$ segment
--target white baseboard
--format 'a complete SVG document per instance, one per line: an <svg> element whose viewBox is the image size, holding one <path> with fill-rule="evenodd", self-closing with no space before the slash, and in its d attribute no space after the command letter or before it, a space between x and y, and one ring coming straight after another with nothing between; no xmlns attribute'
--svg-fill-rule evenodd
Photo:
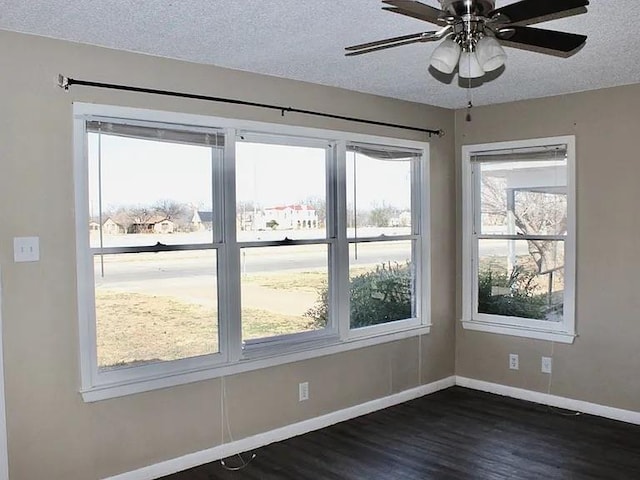
<svg viewBox="0 0 640 480"><path fill-rule="evenodd" d="M256 449L263 446L290 438L380 410L454 386L456 382L456 377L452 376L426 385L403 391L395 394L307 420L208 449L193 453L104 479L105 480L151 480L244 452Z"/></svg>
<svg viewBox="0 0 640 480"><path fill-rule="evenodd" d="M640 412L616 408L584 401L572 399L544 393L477 380L459 376L456 376L456 385L472 389L537 403L607 418L633 424L640 425Z"/></svg>

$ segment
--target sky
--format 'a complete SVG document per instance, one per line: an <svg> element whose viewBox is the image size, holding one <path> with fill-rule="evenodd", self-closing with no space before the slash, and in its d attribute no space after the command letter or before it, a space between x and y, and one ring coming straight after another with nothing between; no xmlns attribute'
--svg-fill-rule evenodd
<svg viewBox="0 0 640 480"><path fill-rule="evenodd" d="M203 209L211 208L212 188L211 182L212 170L211 162L212 152L210 147L128 138L103 134L101 140L102 209L106 210L125 205L152 205L160 200L171 200ZM255 202L263 207L299 203L310 197L326 198L325 148L262 144L238 141L236 152L237 201ZM353 161L356 160L356 184L358 210L385 204L393 205L402 210L410 207L410 175L409 162L387 161L376 160L350 152L347 159L347 179L348 203L353 204ZM94 216L98 210L98 134L89 134L89 167L90 209Z"/></svg>

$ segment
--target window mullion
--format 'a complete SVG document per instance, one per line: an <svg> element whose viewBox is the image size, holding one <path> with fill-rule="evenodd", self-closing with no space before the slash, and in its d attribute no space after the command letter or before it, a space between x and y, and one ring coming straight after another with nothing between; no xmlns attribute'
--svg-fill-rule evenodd
<svg viewBox="0 0 640 480"><path fill-rule="evenodd" d="M240 249L237 241L236 228L236 135L235 129L227 129L225 141L222 175L218 176L223 180L219 188L223 193L223 199L217 210L222 212L222 217L224 247L222 249L219 262L221 266L221 279L227 279L218 285L220 300L219 326L220 332L220 347L228 362L236 362L242 357L241 297L240 278ZM214 213L217 207L214 205Z"/></svg>
<svg viewBox="0 0 640 480"><path fill-rule="evenodd" d="M347 339L349 334L350 308L349 261L349 244L347 240L346 155L346 142L338 141L334 149L334 159L330 164L330 177L333 183L333 191L330 196L332 208L328 209L328 221L331 226L330 235L336 240L331 250L331 275L330 279L332 286L331 294L335 301L331 302L333 319L341 340Z"/></svg>
<svg viewBox="0 0 640 480"><path fill-rule="evenodd" d="M478 291L479 259L479 235L481 232L481 177L479 163L471 163L470 168L472 190L471 199L471 233L473 241L471 256L471 275L472 315L475 317L478 313L478 302L479 298Z"/></svg>

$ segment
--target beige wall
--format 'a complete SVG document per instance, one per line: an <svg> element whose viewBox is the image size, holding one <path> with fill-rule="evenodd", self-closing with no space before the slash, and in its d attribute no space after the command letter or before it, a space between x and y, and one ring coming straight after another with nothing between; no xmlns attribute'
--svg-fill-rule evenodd
<svg viewBox="0 0 640 480"><path fill-rule="evenodd" d="M465 111L456 111L456 149L459 165L461 145L469 144L564 135L576 135L577 213L577 292L576 316L578 337L573 345L555 344L553 374L550 390L553 394L640 412L640 383L637 378L640 367L640 260L639 240L640 236L640 159L638 153L640 125L640 84L597 91L474 109L472 123L464 122ZM548 356L552 350L552 343L464 330L458 324L456 340L456 375L544 392L547 392L549 376L540 373L541 355ZM520 353L520 371L508 370L508 353ZM461 299L458 293L458 317Z"/></svg>
<svg viewBox="0 0 640 480"><path fill-rule="evenodd" d="M91 102L269 121L425 140L421 134L303 116L227 105L76 87L66 94L54 84L58 73L78 78L222 96L447 130L448 136L432 139L433 318L432 334L426 336L230 377L225 380L228 392L230 425L235 439L364 402L454 374L454 367L455 239L454 115L452 111L309 84L10 33L0 32L0 56L3 60L0 87L0 258L3 275L3 312L10 471L12 480L85 480L103 478L220 444L223 439L220 378L86 405L78 393L79 380L72 167L72 101ZM12 237L32 235L41 237L41 262L13 264ZM300 405L296 400L298 381L310 380L311 400Z"/></svg>

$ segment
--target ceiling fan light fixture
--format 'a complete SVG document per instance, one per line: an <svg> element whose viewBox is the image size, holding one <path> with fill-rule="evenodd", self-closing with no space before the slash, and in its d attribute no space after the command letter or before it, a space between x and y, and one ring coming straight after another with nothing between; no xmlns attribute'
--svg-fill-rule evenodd
<svg viewBox="0 0 640 480"><path fill-rule="evenodd" d="M476 53L477 59L482 69L486 72L490 72L499 68L505 64L507 56L504 50L498 41L493 36L484 36L478 40L476 47Z"/></svg>
<svg viewBox="0 0 640 480"><path fill-rule="evenodd" d="M459 66L459 77L464 78L477 78L482 77L485 73L479 62L475 52L463 51L460 57Z"/></svg>
<svg viewBox="0 0 640 480"><path fill-rule="evenodd" d="M536 28L528 25L587 12L591 0L510 0L508 5L496 8L497 0L439 0L440 8L433 7L419 0L382 0L384 10L437 25L439 30L399 36L351 46L345 48L347 56L359 55L411 44L443 40L434 50L430 59L430 68L448 75L454 74L457 65L459 78L470 79L483 77L485 73L497 71L506 63L507 56L500 42L507 42L510 47L567 57L577 53L585 44L587 36L559 31ZM494 74L489 80L497 78ZM469 81L469 89L473 83Z"/></svg>
<svg viewBox="0 0 640 480"><path fill-rule="evenodd" d="M437 70L446 74L450 74L454 71L460 57L461 49L460 45L454 41L452 37L448 37L435 49L431 57L430 64Z"/></svg>

